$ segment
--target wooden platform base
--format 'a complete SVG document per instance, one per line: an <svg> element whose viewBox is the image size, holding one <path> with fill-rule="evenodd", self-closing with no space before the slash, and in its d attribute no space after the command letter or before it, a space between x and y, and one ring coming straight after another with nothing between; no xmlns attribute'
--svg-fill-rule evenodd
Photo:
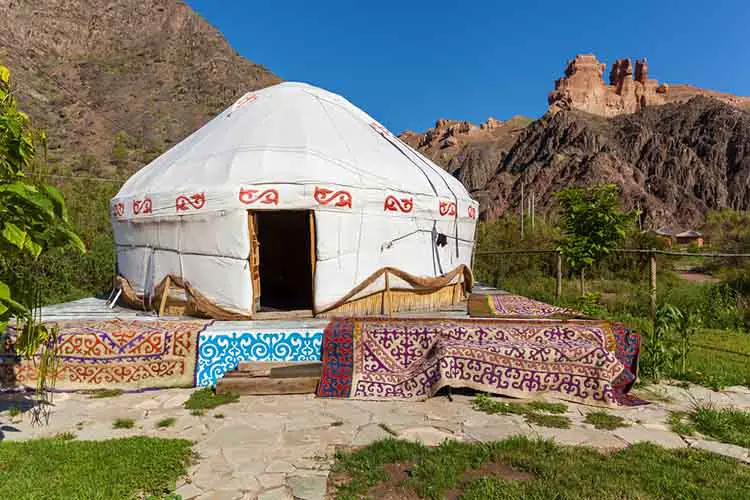
<svg viewBox="0 0 750 500"><path fill-rule="evenodd" d="M322 366L320 362L248 362L240 364L237 369L227 373L216 384L217 393L231 393L243 395L269 395L314 393L319 382Z"/></svg>

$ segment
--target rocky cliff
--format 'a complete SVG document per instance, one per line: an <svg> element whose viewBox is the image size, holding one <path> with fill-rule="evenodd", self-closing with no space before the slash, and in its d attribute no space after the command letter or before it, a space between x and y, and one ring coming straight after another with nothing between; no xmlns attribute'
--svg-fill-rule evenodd
<svg viewBox="0 0 750 500"><path fill-rule="evenodd" d="M247 91L277 83L280 79L265 68L240 56L214 28L182 2L175 0L0 0L0 62L11 69L17 96L36 124L48 131L50 163L54 166L102 175L127 175L187 135Z"/></svg>
<svg viewBox="0 0 750 500"><path fill-rule="evenodd" d="M697 96L687 102L648 107L632 114L603 117L577 110L562 110L548 115L515 132L515 137L506 137L502 147L490 141L460 142L460 152L447 161L424 143L420 148L459 176L480 202L480 216L487 220L518 209L522 183L527 194L534 191L537 208L542 214L556 211L555 193L568 186L616 182L623 189L625 208L641 208L646 227L668 224L699 225L708 210L727 208L750 210L750 113L712 98ZM414 136L405 136L406 140L414 143Z"/></svg>
<svg viewBox="0 0 750 500"><path fill-rule="evenodd" d="M645 59L636 61L635 73L630 59L617 60L612 66L609 76L609 85L604 84L603 76L607 65L599 62L593 54L578 55L567 63L564 76L555 82L555 90L548 95L548 102L552 113L559 110L576 109L604 116L612 116L625 113L633 113L649 105L657 105L666 103L667 87L648 77L648 64Z"/></svg>

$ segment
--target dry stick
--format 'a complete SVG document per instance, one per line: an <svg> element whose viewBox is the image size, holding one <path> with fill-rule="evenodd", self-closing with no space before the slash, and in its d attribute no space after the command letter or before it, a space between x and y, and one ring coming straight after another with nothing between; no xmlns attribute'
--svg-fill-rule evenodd
<svg viewBox="0 0 750 500"><path fill-rule="evenodd" d="M562 293L562 257L561 252L556 252L556 300L560 301Z"/></svg>
<svg viewBox="0 0 750 500"><path fill-rule="evenodd" d="M650 309L652 321L656 321L657 297L657 292L656 288L657 284L657 269L656 254L653 248L650 254Z"/></svg>

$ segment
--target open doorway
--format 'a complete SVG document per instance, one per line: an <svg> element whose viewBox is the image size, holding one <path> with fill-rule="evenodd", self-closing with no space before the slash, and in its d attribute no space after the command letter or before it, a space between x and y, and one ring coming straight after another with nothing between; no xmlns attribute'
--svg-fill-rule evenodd
<svg viewBox="0 0 750 500"><path fill-rule="evenodd" d="M256 312L291 311L308 311L312 315L313 303L313 291L314 257L313 236L314 222L311 211L256 211L249 214L252 219L251 226L255 233L256 240L252 246L257 250L258 259L253 261L257 264L257 269L254 273L254 291L259 299L256 303Z"/></svg>

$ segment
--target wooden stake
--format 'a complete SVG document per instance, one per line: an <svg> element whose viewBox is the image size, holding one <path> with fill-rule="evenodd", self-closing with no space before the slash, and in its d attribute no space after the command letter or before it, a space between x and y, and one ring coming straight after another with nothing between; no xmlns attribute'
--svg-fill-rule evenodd
<svg viewBox="0 0 750 500"><path fill-rule="evenodd" d="M383 313L387 316L391 316L391 284L388 278L388 272L386 269L385 276L385 291L383 294Z"/></svg>
<svg viewBox="0 0 750 500"><path fill-rule="evenodd" d="M657 302L657 292L656 288L657 282L657 266L655 249L652 249L650 256L650 309L651 317L654 322L656 318Z"/></svg>
<svg viewBox="0 0 750 500"><path fill-rule="evenodd" d="M169 291L171 284L171 278L167 275L161 297L159 309L158 314L160 317L164 315L165 310L169 293Z"/></svg>
<svg viewBox="0 0 750 500"><path fill-rule="evenodd" d="M562 257L560 252L556 252L556 298L558 301L561 299L562 291Z"/></svg>
<svg viewBox="0 0 750 500"><path fill-rule="evenodd" d="M521 189L521 193L520 216L520 225L521 239L525 238L524 237L524 184L522 181Z"/></svg>

